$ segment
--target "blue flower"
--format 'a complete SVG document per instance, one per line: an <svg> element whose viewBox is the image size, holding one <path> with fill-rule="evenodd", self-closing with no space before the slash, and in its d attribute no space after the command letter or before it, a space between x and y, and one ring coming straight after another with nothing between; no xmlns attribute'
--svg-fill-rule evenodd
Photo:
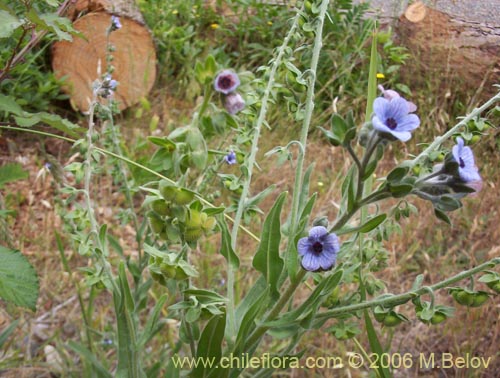
<svg viewBox="0 0 500 378"><path fill-rule="evenodd" d="M215 79L214 84L214 89L218 92L222 93L226 95L235 91L240 84L239 78L236 73L230 70L224 70L219 73Z"/></svg>
<svg viewBox="0 0 500 378"><path fill-rule="evenodd" d="M322 226L315 226L310 229L308 237L301 238L298 242L297 251L302 257L301 266L308 271L319 271L331 269L335 263L337 254L340 248L338 237L334 233L329 234L326 228Z"/></svg>
<svg viewBox="0 0 500 378"><path fill-rule="evenodd" d="M227 164L232 165L236 163L237 161L235 152L231 150L224 158L224 160Z"/></svg>
<svg viewBox="0 0 500 378"><path fill-rule="evenodd" d="M481 178L478 172L478 169L475 164L474 157L473 153L470 147L464 145L464 141L461 137L457 137L457 144L452 149L452 153L453 157L458 164L458 171L460 179L464 181L465 183L477 181L481 181Z"/></svg>
<svg viewBox="0 0 500 378"><path fill-rule="evenodd" d="M120 18L118 17L113 15L111 18L111 31L115 31L121 29L122 27L122 23L121 25Z"/></svg>
<svg viewBox="0 0 500 378"><path fill-rule="evenodd" d="M372 121L374 129L382 133L390 134L394 137L401 141L408 141L411 137L411 132L420 125L420 120L418 116L414 114L410 114L414 109L414 105L403 98L399 96L394 96L389 99L382 97L375 99L374 104L374 114Z"/></svg>

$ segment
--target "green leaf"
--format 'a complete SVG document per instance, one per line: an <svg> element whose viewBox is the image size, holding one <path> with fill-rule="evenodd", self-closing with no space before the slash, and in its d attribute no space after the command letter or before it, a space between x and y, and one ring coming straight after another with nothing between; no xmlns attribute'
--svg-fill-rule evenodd
<svg viewBox="0 0 500 378"><path fill-rule="evenodd" d="M446 223L451 226L451 221L447 214L443 211L437 208L434 208L434 213L436 217L437 218L442 221Z"/></svg>
<svg viewBox="0 0 500 378"><path fill-rule="evenodd" d="M265 280L263 276L259 276L259 277L252 287L248 292L243 299L239 304L236 309L236 316L237 328L239 328L243 317L248 312L250 307L252 307L254 302L258 299L263 291L266 291L266 284Z"/></svg>
<svg viewBox="0 0 500 378"><path fill-rule="evenodd" d="M86 360L91 363L92 367L93 367L92 372L95 373L97 377L102 378L113 378L113 375L107 371L107 370L99 361L94 354L81 344L76 342L72 340L68 340L68 347L81 356Z"/></svg>
<svg viewBox="0 0 500 378"><path fill-rule="evenodd" d="M203 378L213 376L212 371L214 372L223 373L218 369L216 369L217 361L219 361L222 355L222 342L224 337L225 321L225 313L224 315L212 317L205 327L200 338L196 355L198 361L204 360L206 361L211 360L215 361L215 366L206 366L202 363L198 364L198 366L193 369L190 376L194 378ZM220 377L220 373L214 376Z"/></svg>
<svg viewBox="0 0 500 378"><path fill-rule="evenodd" d="M384 222L387 217L387 215L385 214L381 214L374 217L369 220L358 229L357 231L361 233L366 233L374 229L383 222Z"/></svg>
<svg viewBox="0 0 500 378"><path fill-rule="evenodd" d="M13 113L11 114L19 115L24 114L24 112L20 106L14 99L14 98L0 94L0 111L3 111L9 113L7 114Z"/></svg>
<svg viewBox="0 0 500 378"><path fill-rule="evenodd" d="M0 38L6 38L10 37L17 28L24 24L24 22L8 12L4 10L0 10Z"/></svg>
<svg viewBox="0 0 500 378"><path fill-rule="evenodd" d="M367 310L364 310L364 316L366 329L369 341L370 347L373 353L378 355L379 361L382 356L384 352L380 343L376 332L372 322L369 314ZM385 378L390 378L391 374L389 370L379 365L377 370L380 377Z"/></svg>
<svg viewBox="0 0 500 378"><path fill-rule="evenodd" d="M11 302L18 306L25 307L30 309L36 312L36 304L39 293L39 281L35 270L26 257L16 250L11 250L4 247L0 246L0 297L7 301Z"/></svg>
<svg viewBox="0 0 500 378"><path fill-rule="evenodd" d="M0 333L0 348L2 348L4 344L13 332L17 326L20 320L21 319L17 319L14 321Z"/></svg>
<svg viewBox="0 0 500 378"><path fill-rule="evenodd" d="M116 377L143 377L140 361L141 362L137 347L137 343L136 332L137 322L134 316L135 310L134 300L132 296L125 271L125 267L123 262L121 262L118 269L118 280L117 278L118 289L113 291L114 306L117 322L118 354L118 360Z"/></svg>
<svg viewBox="0 0 500 378"><path fill-rule="evenodd" d="M37 25L37 29L45 30L53 33L57 36L58 40L72 41L72 37L70 33L76 33L72 26L71 22L68 18L60 17L55 13L40 14L40 15L36 13L35 9L31 9L26 15L27 18L35 24Z"/></svg>
<svg viewBox="0 0 500 378"><path fill-rule="evenodd" d="M184 291L184 295L188 297L192 296L196 297L197 301L202 304L225 304L228 299L215 292L210 290L190 288Z"/></svg>
<svg viewBox="0 0 500 378"><path fill-rule="evenodd" d="M166 302L168 298L168 294L164 294L158 299L152 312L148 317L142 333L139 339L138 344L138 348L144 347L149 340L161 329L162 325L158 323L159 318L161 314L161 311Z"/></svg>
<svg viewBox="0 0 500 378"><path fill-rule="evenodd" d="M234 350L234 354L237 355L246 351L245 344L246 339L252 329L256 328L256 320L266 307L269 303L269 289L265 289L259 293L261 294L248 309L243 318L238 328L238 333L236 339ZM246 347L252 347L251 345Z"/></svg>
<svg viewBox="0 0 500 378"><path fill-rule="evenodd" d="M57 115L44 112L34 113L25 112L21 107L13 98L0 94L0 110L14 115L14 118L17 124L22 127L30 127L41 122L53 127L68 134L69 135L77 137L79 136L78 132L84 130L72 122Z"/></svg>
<svg viewBox="0 0 500 378"><path fill-rule="evenodd" d="M280 221L281 210L286 196L286 192L282 192L271 209L264 223L260 245L255 255L252 263L254 268L262 273L266 279L266 281L270 288L271 295L275 296L279 296L278 287L278 281L284 265L279 249L281 240Z"/></svg>
<svg viewBox="0 0 500 378"><path fill-rule="evenodd" d="M149 136L148 139L150 142L156 145L164 148L168 150L168 151L172 151L176 149L176 144L172 141L166 137L159 137Z"/></svg>
<svg viewBox="0 0 500 378"><path fill-rule="evenodd" d="M22 169L21 165L17 163L8 163L0 167L0 189L7 183L28 178L29 176L29 172Z"/></svg>
<svg viewBox="0 0 500 378"><path fill-rule="evenodd" d="M388 182L393 183L400 182L406 175L409 169L409 167L397 167L394 169L388 174L387 179Z"/></svg>
<svg viewBox="0 0 500 378"><path fill-rule="evenodd" d="M373 103L376 97L377 83L377 79L376 77L378 64L377 43L377 30L375 29L372 34L372 39L370 59L369 73L367 93L367 102L365 116L365 122L369 122L373 111Z"/></svg>
<svg viewBox="0 0 500 378"><path fill-rule="evenodd" d="M228 228L223 216L218 217L218 223L221 230L221 246L220 253L223 255L230 265L236 269L238 268L240 263L239 259L231 245L231 236L229 232Z"/></svg>

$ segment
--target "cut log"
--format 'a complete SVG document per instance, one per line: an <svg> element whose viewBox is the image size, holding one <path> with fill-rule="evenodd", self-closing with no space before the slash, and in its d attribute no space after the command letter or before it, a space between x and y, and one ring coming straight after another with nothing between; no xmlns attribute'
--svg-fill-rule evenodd
<svg viewBox="0 0 500 378"><path fill-rule="evenodd" d="M74 28L83 34L86 39L75 37L72 42L61 41L54 44L52 48L52 66L57 78L66 78L66 83L63 88L70 96L70 100L74 107L83 112L87 111L92 98L92 83L106 72L107 30L111 24L111 13L107 11L103 4L111 4L107 2L92 0L82 0L77 3L81 15L81 7L85 6L91 9L100 9L95 5L100 3L105 10L88 13L77 19L74 23ZM151 34L142 21L142 17L134 7L116 6L123 2L112 2L113 14L119 15L122 28L111 33L109 37L109 43L114 46L115 50L112 54L113 58L112 65L116 68L111 77L119 82L114 97L118 102L118 108L122 110L136 103L143 97L148 94L154 83L156 76L156 54Z"/></svg>
<svg viewBox="0 0 500 378"><path fill-rule="evenodd" d="M437 76L445 78L456 77L464 89L472 90L483 89L483 94L487 97L497 92L493 85L500 81L500 28L483 23L470 21L453 16L447 14L431 8L423 9L421 6L418 10L421 16L415 23L404 15L400 17L396 27L396 31L402 40L402 44L409 48L425 68L426 77Z"/></svg>

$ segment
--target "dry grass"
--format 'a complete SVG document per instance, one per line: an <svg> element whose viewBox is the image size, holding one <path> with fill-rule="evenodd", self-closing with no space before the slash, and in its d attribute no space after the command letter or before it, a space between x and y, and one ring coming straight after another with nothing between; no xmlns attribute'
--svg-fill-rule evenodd
<svg viewBox="0 0 500 378"><path fill-rule="evenodd" d="M10 225L14 247L22 250L35 266L41 280L41 291L36 313L25 312L7 304L0 308L0 329L18 317L22 319L21 325L4 358L12 361L12 370L0 372L0 376L43 377L48 372L42 347L48 343L57 347L68 367L75 368L76 359L61 347L68 339L79 340L82 330L80 309L76 300L73 280L80 282L85 277L75 269L88 263L75 251L67 250L66 255L74 271L71 278L64 270L54 241L54 231L62 232L61 221L56 212L57 187L49 176L35 179L45 161L41 145L63 164L71 158L70 146L22 134L4 133L1 142L11 147L0 152L1 161L21 161L30 174L30 179L10 185L5 191L7 204L18 212ZM498 132L494 131L474 148L486 184L477 197L465 199L465 207L452 215L453 227L449 227L434 218L430 204L416 199L420 215L402 223L403 233L394 237L385 246L390 252L388 267L375 275L387 283L387 292L398 293L408 290L417 274L423 273L428 285L500 254L500 239L497 189L500 185L498 146ZM410 353L415 356L448 352L457 357L470 355L493 358L489 369L441 369L427 370L418 368L396 371L395 377L477 377L494 378L500 375L500 357L498 340L500 331L500 298L496 295L483 306L475 309L457 308L455 317L439 325L429 327L415 320L413 306L403 306L399 309L410 318L410 322L394 329L380 329L383 341L392 340L391 353ZM338 212L339 190L343 176L350 163L347 154L326 144L317 134L313 133L307 151L307 164L314 163L315 167L311 182L311 192L319 193L313 216L325 215L332 221ZM264 130L258 161L263 170L256 173L253 190L254 194L272 184L277 186L275 194L264 201L261 208L268 209L279 192L292 189L294 168L289 162L277 167L274 157L265 158L263 154L276 145L297 137L298 126L275 126L274 131ZM101 221L108 223L114 236L121 240L127 254L135 254L133 229L120 227L114 215L125 202L105 174L100 180L95 198L99 198L98 213ZM203 243L194 253L199 269L205 273L200 279L199 286L212 288L222 280L224 259L217 255L218 238L214 237ZM320 331L314 331L305 337L301 345L306 349L306 356L343 356L358 349L352 341L340 342ZM179 100L165 96L153 103L153 112L160 116L162 127L175 124L186 117L190 107ZM366 370L353 370L345 366L341 369L312 371L296 370L277 376L302 377L366 377ZM249 275L255 242L243 235L239 241L243 246L240 291L244 291L256 277ZM112 320L109 295L101 294L97 300L94 327L105 335ZM419 151L414 141L410 145L394 144L389 151L381 169L389 169L397 159L409 152ZM124 132L130 145L148 133L147 126L135 124ZM439 304L453 305L451 297L441 290L435 298ZM428 122L419 141L436 134L436 130L431 130ZM258 232L261 225L257 223L250 226ZM297 297L305 297L308 293L305 288ZM360 342L367 349L367 342L361 338Z"/></svg>

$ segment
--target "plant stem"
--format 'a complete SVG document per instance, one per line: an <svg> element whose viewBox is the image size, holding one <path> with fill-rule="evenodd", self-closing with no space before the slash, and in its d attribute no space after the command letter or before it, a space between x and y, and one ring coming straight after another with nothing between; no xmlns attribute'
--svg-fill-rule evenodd
<svg viewBox="0 0 500 378"><path fill-rule="evenodd" d="M459 129L467 124L471 120L482 113L487 109L496 103L500 101L500 90L496 95L491 98L479 107L474 109L458 123L444 134L441 136L436 137L434 141L423 151L419 155L409 162L409 167L412 168L421 160L428 156L428 154L439 147L444 141L448 139L456 133Z"/></svg>
<svg viewBox="0 0 500 378"><path fill-rule="evenodd" d="M319 321L323 321L330 318L339 316L340 315L378 306L378 305L389 308L399 304L406 303L407 301L425 294L429 292L429 288L434 291L444 288L456 282L460 281L484 270L492 268L500 263L500 258L497 257L475 267L471 269L462 272L442 281L430 286L423 287L417 290L407 292L402 294L391 296L384 295L383 298L376 298L372 300L332 309L319 314L316 318Z"/></svg>
<svg viewBox="0 0 500 378"><path fill-rule="evenodd" d="M284 291L279 300L273 307L268 314L263 322L266 323L274 319L281 311L291 298L299 284L300 284L307 273L307 270L301 269L297 275L296 280L295 280L289 284L288 288ZM260 340L260 339L270 327L260 325L255 330L248 338L246 345L249 350L252 346Z"/></svg>
<svg viewBox="0 0 500 378"><path fill-rule="evenodd" d="M300 15L297 13L291 28L285 38L272 65L268 82L262 97L261 106L258 118L254 127L254 133L250 153L246 167L247 167L245 180L237 211L233 222L233 226L231 236L231 247L236 251L238 232L246 203L252 178L252 174L256 159L261 129L266 117L268 103L274 84L274 80L277 70L280 65L291 37L295 31ZM227 291L228 301L227 314L228 326L226 334L230 335L229 343L233 343L236 333L235 304L234 292L235 274L233 266L228 261L227 270Z"/></svg>
<svg viewBox="0 0 500 378"><path fill-rule="evenodd" d="M307 90L305 112L301 130L299 142L301 147L299 150L295 172L295 176L292 201L290 224L290 229L285 257L285 261L289 261L291 253L293 252L295 237L297 232L300 201L301 195L303 191L303 169L305 158L308 133L310 127L312 116L314 109L314 102L316 75L321 49L323 44L322 40L324 20L329 4L329 0L323 0L321 3L320 12L317 18L314 43L310 68L308 71L308 86ZM295 273L290 271L288 273L292 280L296 280Z"/></svg>

